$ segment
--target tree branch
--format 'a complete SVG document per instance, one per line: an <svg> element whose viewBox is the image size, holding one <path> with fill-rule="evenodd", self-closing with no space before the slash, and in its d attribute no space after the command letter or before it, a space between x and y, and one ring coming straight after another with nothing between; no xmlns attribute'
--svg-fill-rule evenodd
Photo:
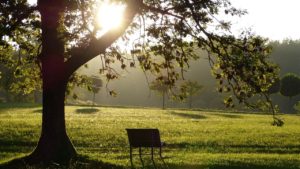
<svg viewBox="0 0 300 169"><path fill-rule="evenodd" d="M167 15L175 17L175 18L184 19L184 17L174 14L168 11L172 9L173 8L163 10L163 9L158 8L151 6L145 5L147 4L142 4L142 9L150 11L155 13L159 13L163 15Z"/></svg>
<svg viewBox="0 0 300 169"><path fill-rule="evenodd" d="M70 76L81 66L97 56L104 53L106 49L112 45L116 40L124 34L126 30L132 22L135 16L139 11L141 6L142 6L142 1L140 0L127 0L127 6L125 10L124 19L125 17L124 22L118 29L114 29L110 30L98 39L94 38L90 42L87 46L78 48L73 50L71 54L71 58L69 59L65 62L66 66L66 72L68 76Z"/></svg>

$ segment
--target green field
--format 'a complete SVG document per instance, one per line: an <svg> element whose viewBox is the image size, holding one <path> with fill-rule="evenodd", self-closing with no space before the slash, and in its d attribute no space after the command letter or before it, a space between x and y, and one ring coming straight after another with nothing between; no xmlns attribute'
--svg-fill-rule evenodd
<svg viewBox="0 0 300 169"><path fill-rule="evenodd" d="M157 156L155 160L157 168L184 169L239 169L237 168L246 169L254 168L267 169L291 169L300 168L300 116L296 115L283 115L282 117L285 121L284 127L277 127L271 126L272 119L270 115L257 114L231 113L212 111L165 110L153 109L127 108L98 108L94 111L86 107L67 106L66 109L67 128L69 135L82 159L72 163L68 168L130 168L129 153L128 143L125 128L159 128L162 139L167 144L163 151L163 156L167 166L162 163ZM41 107L36 106L12 108L3 105L0 109L0 165L8 161L15 158L24 156L32 151L39 137L41 124ZM150 156L144 156L145 168L153 168ZM138 156L135 156L134 163L137 168L141 168L142 166ZM58 165L53 168L60 168Z"/></svg>

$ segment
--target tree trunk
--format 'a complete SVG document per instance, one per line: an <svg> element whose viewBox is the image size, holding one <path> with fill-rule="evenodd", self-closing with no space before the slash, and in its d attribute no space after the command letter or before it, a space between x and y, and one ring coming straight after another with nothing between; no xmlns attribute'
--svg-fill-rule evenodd
<svg viewBox="0 0 300 169"><path fill-rule="evenodd" d="M48 163L51 162L55 162L61 164L66 164L72 158L76 156L76 151L66 133L65 120L64 100L65 96L66 83L64 84L62 83L55 87L51 88L43 88L43 106L42 129L41 136L37 146L33 153L29 156L28 161L29 163L44 162Z"/></svg>
<svg viewBox="0 0 300 169"><path fill-rule="evenodd" d="M76 157L76 152L66 132L64 103L65 95L68 79L70 75L66 73L66 65L64 61L64 47L65 43L63 37L63 31L62 27L63 21L63 13L65 9L65 5L63 0L57 0L53 1L45 0L39 0L38 3L39 10L41 14L42 32L42 50L40 58L41 62L43 85L43 107L42 128L41 135L37 147L27 159L28 163L37 163L44 162L46 163L53 162L61 164L65 164L69 162L71 158Z"/></svg>

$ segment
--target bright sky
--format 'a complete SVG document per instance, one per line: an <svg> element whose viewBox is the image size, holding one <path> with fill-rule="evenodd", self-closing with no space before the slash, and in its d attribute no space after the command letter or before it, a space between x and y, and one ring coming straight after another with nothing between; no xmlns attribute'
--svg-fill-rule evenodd
<svg viewBox="0 0 300 169"><path fill-rule="evenodd" d="M273 40L282 40L287 38L294 39L300 39L300 23L299 19L300 15L300 0L231 0L233 6L240 8L247 9L248 13L246 16L244 16L237 21L233 22L235 29L239 29L243 27L251 27L253 31L257 34L267 37Z"/></svg>
<svg viewBox="0 0 300 169"><path fill-rule="evenodd" d="M244 9L247 9L248 14L238 19L233 22L233 32L237 32L247 27L251 27L253 31L257 34L267 37L273 40L282 40L287 38L294 39L300 39L300 23L299 19L300 15L300 0L229 0L232 2L233 6ZM36 0L29 0L30 4L36 2Z"/></svg>

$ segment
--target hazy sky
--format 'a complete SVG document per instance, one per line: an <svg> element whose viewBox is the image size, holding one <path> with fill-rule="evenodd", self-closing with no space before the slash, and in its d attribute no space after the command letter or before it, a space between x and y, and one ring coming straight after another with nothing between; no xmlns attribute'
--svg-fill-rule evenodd
<svg viewBox="0 0 300 169"><path fill-rule="evenodd" d="M248 15L244 16L241 18L233 22L233 27L236 31L246 27L251 27L253 31L260 35L267 37L274 40L281 40L287 38L296 39L300 39L300 19L299 21L300 13L300 0L230 0L235 7L246 9L248 10ZM29 0L31 3L37 0Z"/></svg>
<svg viewBox="0 0 300 169"><path fill-rule="evenodd" d="M231 0L233 6L245 9L247 9L248 13L246 16L244 16L237 21L233 21L234 27L251 27L253 31L260 35L267 37L274 40L280 40L288 38L295 39L300 39L300 19L299 21L300 13L300 0Z"/></svg>

